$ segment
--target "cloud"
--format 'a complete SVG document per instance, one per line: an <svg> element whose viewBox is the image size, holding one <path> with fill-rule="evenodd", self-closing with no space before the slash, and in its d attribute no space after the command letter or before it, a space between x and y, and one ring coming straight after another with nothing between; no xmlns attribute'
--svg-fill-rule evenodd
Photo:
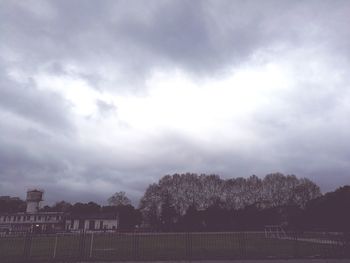
<svg viewBox="0 0 350 263"><path fill-rule="evenodd" d="M146 78L153 69L179 67L194 73L199 73L203 76L224 70L234 64L238 64L248 59L258 50L272 48L276 45L298 46L323 44L333 48L339 48L339 44L346 40L347 31L342 29L346 13L346 2L338 0L337 4L326 0L321 4L314 2L308 4L286 1L266 1L262 4L251 1L161 1L147 1L147 3L127 3L123 1L106 1L102 4L91 1L75 1L37 2L34 6L30 4L19 4L5 1L2 18L2 26L7 45L5 47L30 63L31 70L48 63L53 63L66 65L69 63L78 65L85 74L96 75L96 79L108 78L107 74L113 73L114 78L123 80L123 84L131 82L136 85L137 80ZM103 85L97 85L102 89L108 85L102 81Z"/></svg>
<svg viewBox="0 0 350 263"><path fill-rule="evenodd" d="M8 73L7 75L4 69L0 67L0 108L3 110L22 118L30 121L47 129L58 129L64 133L72 131L74 128L67 113L69 114L70 108L70 104L66 101L58 94L51 92L38 90L35 82L30 79L26 79L19 81L10 77Z"/></svg>
<svg viewBox="0 0 350 263"><path fill-rule="evenodd" d="M105 101L101 100L97 100L96 103L98 107L100 114L104 115L107 114L115 114L117 110L116 106L112 103L109 103Z"/></svg>
<svg viewBox="0 0 350 263"><path fill-rule="evenodd" d="M103 202L116 191L126 191L136 203L148 184L158 180L162 175L177 172L218 173L225 177L259 175L277 171L311 177L327 191L347 182L348 161L349 99L349 37L348 20L349 6L347 1L263 1L152 1L142 2L118 1L31 1L17 2L3 0L0 9L0 30L3 41L0 42L0 193L22 195L28 186L38 185L47 190L47 200L51 202L65 198L73 201L95 199Z"/></svg>

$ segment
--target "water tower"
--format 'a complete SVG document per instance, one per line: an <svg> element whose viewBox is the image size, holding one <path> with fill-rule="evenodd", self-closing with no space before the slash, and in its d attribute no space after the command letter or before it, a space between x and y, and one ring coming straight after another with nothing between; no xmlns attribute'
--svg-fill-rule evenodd
<svg viewBox="0 0 350 263"><path fill-rule="evenodd" d="M27 196L26 200L27 206L26 212L29 213L34 213L38 212L39 208L39 203L44 199L42 199L44 191L43 190L33 189L29 189L27 192Z"/></svg>

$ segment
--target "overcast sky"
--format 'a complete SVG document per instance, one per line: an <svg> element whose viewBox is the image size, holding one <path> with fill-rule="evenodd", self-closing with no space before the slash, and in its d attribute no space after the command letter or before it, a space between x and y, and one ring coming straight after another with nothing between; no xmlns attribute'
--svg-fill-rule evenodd
<svg viewBox="0 0 350 263"><path fill-rule="evenodd" d="M39 187L46 190L45 197L48 203L61 200L84 201L94 200L102 203L115 192L124 191L137 203L147 186L166 174L189 172L218 174L224 178L257 175L261 177L274 171L313 179L325 192L350 182L350 0L283 1L216 1L176 0L140 1L36 0L14 1L0 0L0 195L17 195L24 198L27 187Z"/></svg>

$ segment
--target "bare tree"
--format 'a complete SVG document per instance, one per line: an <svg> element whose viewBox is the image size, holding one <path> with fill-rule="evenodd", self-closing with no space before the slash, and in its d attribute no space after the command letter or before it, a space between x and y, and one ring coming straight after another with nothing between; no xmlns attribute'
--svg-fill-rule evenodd
<svg viewBox="0 0 350 263"><path fill-rule="evenodd" d="M306 178L299 179L299 183L296 187L294 191L295 191L295 196L296 202L300 207L304 208L308 202L316 198L321 196L321 192L319 186L318 186L310 180Z"/></svg>
<svg viewBox="0 0 350 263"><path fill-rule="evenodd" d="M130 199L126 196L125 192L119 191L121 192L117 192L107 200L109 205L114 206L124 206L129 205L131 204Z"/></svg>
<svg viewBox="0 0 350 263"><path fill-rule="evenodd" d="M146 221L155 223L160 221L162 216L168 221L172 218L181 217L185 215L189 208L197 210L205 210L214 205L227 209L243 209L248 206L252 205L256 205L261 208L277 207L287 205L296 205L303 208L307 202L320 195L319 187L308 179L299 179L294 175L284 175L280 173L268 174L262 180L254 175L247 178L235 178L224 180L216 175L209 175L201 174L187 173L181 174L167 175L161 178L157 184L153 184L148 187L140 203L140 209Z"/></svg>

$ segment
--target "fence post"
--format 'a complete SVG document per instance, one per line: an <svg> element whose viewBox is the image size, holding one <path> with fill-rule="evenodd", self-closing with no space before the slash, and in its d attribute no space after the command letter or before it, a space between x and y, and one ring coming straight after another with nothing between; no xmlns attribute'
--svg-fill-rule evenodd
<svg viewBox="0 0 350 263"><path fill-rule="evenodd" d="M84 259L85 242L85 230L84 230L80 233L79 248L79 259L82 260Z"/></svg>
<svg viewBox="0 0 350 263"><path fill-rule="evenodd" d="M53 255L53 259L57 258L56 257L57 247L58 239L58 235L56 232L54 247Z"/></svg>
<svg viewBox="0 0 350 263"><path fill-rule="evenodd" d="M94 233L93 231L91 235L90 246L90 250L89 257L92 258L93 245L94 237Z"/></svg>
<svg viewBox="0 0 350 263"><path fill-rule="evenodd" d="M238 233L238 242L240 250L240 254L241 258L245 259L246 257L246 235L245 237L246 233L244 232L240 232L242 233Z"/></svg>
<svg viewBox="0 0 350 263"><path fill-rule="evenodd" d="M337 246L333 246L335 245L331 243L326 249L323 249L322 246L324 244L318 244L318 250L321 251L322 251L321 254L324 252L326 254L322 255L322 256L326 258L331 258L332 256L339 257L341 253L338 254L339 249L337 249ZM332 240L331 236L329 232L324 232L323 231L322 236L326 241L325 241L327 244L327 240Z"/></svg>
<svg viewBox="0 0 350 263"><path fill-rule="evenodd" d="M132 232L132 249L133 253L132 251L133 257L133 259L136 260L136 247L135 243L136 245L135 238L135 232Z"/></svg>
<svg viewBox="0 0 350 263"><path fill-rule="evenodd" d="M294 236L293 234L294 240L294 258L298 258L299 256L299 247L298 236L298 232L294 232Z"/></svg>
<svg viewBox="0 0 350 263"><path fill-rule="evenodd" d="M192 242L190 232L187 232L185 237L186 253L187 259L190 260L192 259Z"/></svg>
<svg viewBox="0 0 350 263"><path fill-rule="evenodd" d="M139 256L139 242L137 233L135 231L133 232L132 233L132 248L133 252L134 260L138 260Z"/></svg>
<svg viewBox="0 0 350 263"><path fill-rule="evenodd" d="M28 260L30 256L31 245L32 241L32 237L30 233L31 232L26 232L24 242L24 252L23 256L25 260Z"/></svg>
<svg viewBox="0 0 350 263"><path fill-rule="evenodd" d="M343 233L343 251L346 252L342 254L343 258L350 258L350 232L348 231L344 232Z"/></svg>

